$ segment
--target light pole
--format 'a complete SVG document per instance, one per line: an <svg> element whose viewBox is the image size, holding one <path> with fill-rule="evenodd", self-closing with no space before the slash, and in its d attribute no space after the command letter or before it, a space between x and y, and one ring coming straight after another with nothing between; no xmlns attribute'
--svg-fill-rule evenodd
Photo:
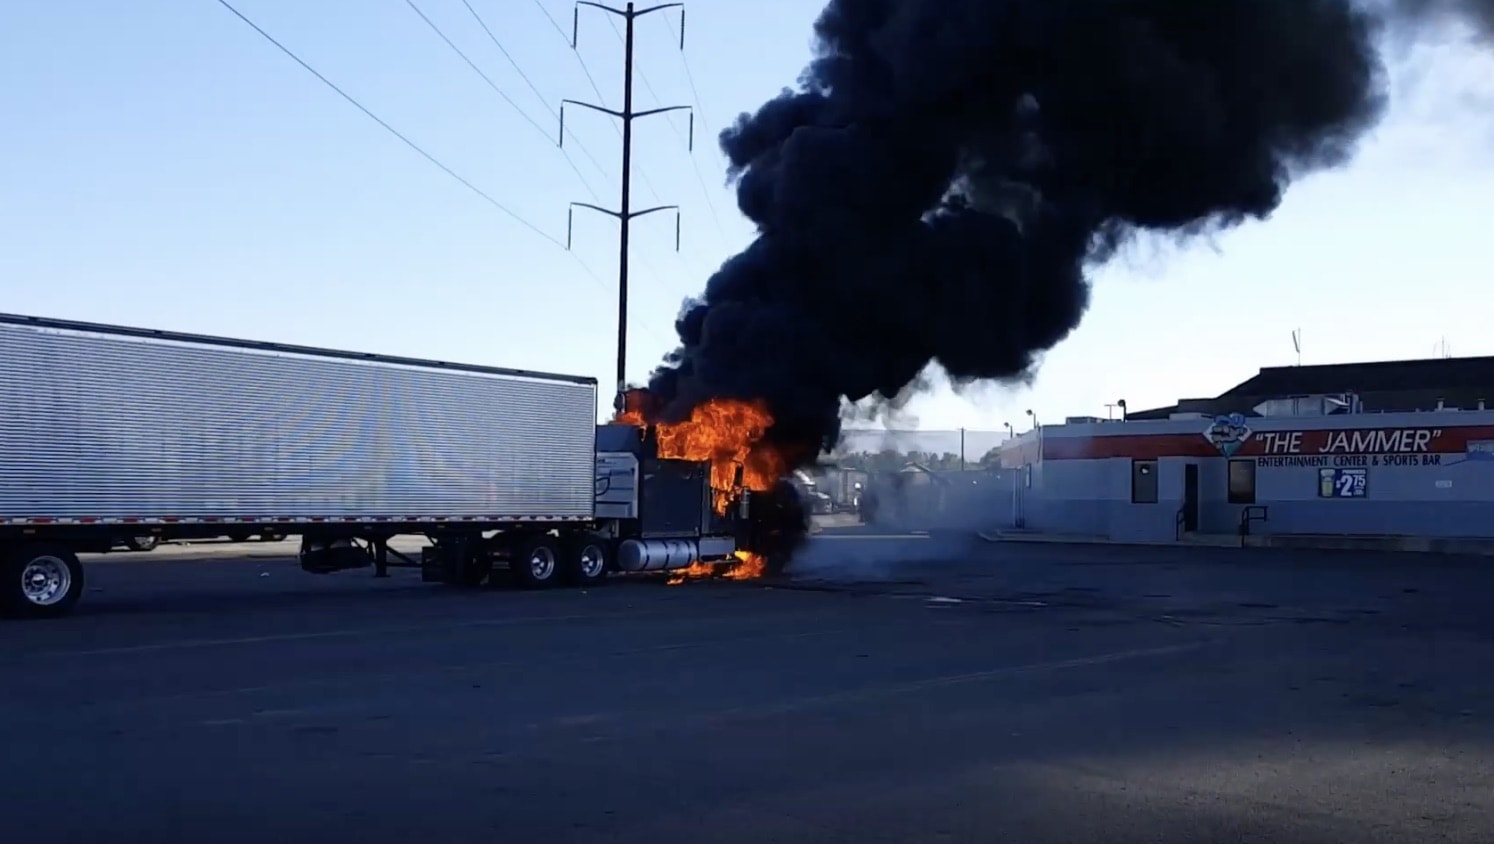
<svg viewBox="0 0 1494 844"><path fill-rule="evenodd" d="M1032 409L1027 409L1026 414L1032 421L1033 429L1036 433L1037 451L1037 455L1035 463L1041 464L1044 456L1043 430L1039 419ZM1031 485L1030 479L1032 468L1031 464L1024 466L1025 477L1029 479L1027 486Z"/></svg>
<svg viewBox="0 0 1494 844"><path fill-rule="evenodd" d="M1019 467L1006 466L1011 476L1011 494L1012 526L1015 530L1018 525L1019 520L1018 481ZM1015 437L1013 424L1005 421L1003 424L1008 434L1008 444L1012 443Z"/></svg>

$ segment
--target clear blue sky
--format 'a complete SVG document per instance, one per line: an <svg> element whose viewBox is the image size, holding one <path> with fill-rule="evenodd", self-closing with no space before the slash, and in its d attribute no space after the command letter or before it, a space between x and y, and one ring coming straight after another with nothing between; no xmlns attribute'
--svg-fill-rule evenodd
<svg viewBox="0 0 1494 844"><path fill-rule="evenodd" d="M401 0L233 0L235 6L385 120L543 233L539 235L458 184L329 90L213 0L16 0L0 8L0 167L0 310L594 375L609 389L614 365L616 225L608 218L577 211L574 252L563 250L569 201L615 205L620 141L607 117L569 110L567 150L584 180L555 146L553 109L561 98L596 99L578 54L613 108L621 101L621 42L607 15L583 12L579 54L569 48L570 0L468 0L543 96L536 96L459 0L415 1L519 108L503 100ZM1493 267L1487 237L1494 210L1494 61L1444 43L1397 56L1396 112L1351 168L1297 185L1274 220L1183 249L1146 243L1099 276L1093 311L1075 336L1051 355L1033 390L980 389L961 399L942 389L909 407L922 428L999 428L1031 406L1043 418L1105 413L1104 404L1124 397L1137 408L1220 391L1265 365L1292 363L1291 330L1303 329L1305 362L1430 356L1444 337L1455 355L1494 354L1485 301ZM638 122L635 202L684 206L683 250L675 254L673 215L645 219L636 225L630 375L641 379L670 346L672 318L716 266L751 237L727 187L714 136L727 121L792 83L809 54L810 27L819 4L797 0L692 0L683 59L676 46L678 17L667 11L639 21L637 107L697 104L696 153L686 154L684 116Z"/></svg>

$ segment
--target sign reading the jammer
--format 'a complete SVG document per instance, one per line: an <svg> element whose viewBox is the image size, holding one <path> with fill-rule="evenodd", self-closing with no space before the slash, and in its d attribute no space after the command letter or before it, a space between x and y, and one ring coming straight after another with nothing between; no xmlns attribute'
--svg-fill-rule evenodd
<svg viewBox="0 0 1494 844"><path fill-rule="evenodd" d="M1262 432L1256 433L1254 450L1259 456L1258 465L1271 467L1282 466L1350 467L1359 466L1433 466L1442 464L1442 450L1439 446L1444 430L1436 428L1403 428L1399 429L1368 429Z"/></svg>

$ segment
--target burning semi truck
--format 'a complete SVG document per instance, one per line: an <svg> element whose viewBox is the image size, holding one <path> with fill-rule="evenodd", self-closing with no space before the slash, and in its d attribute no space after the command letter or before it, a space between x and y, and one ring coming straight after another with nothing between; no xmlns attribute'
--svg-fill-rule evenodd
<svg viewBox="0 0 1494 844"><path fill-rule="evenodd" d="M613 423L597 425L597 383L587 378L22 316L0 315L0 612L17 617L55 617L70 613L85 590L81 553L101 553L139 536L155 541L215 537L247 531L299 536L301 568L316 575L363 568L385 577L391 567L419 567L424 581L476 588L505 570L524 587L599 585L614 573L753 578L772 566L775 524L800 517L771 464L753 450L751 440L768 422L747 405L701 407L701 419L660 426L623 413ZM394 551L389 540L410 534L427 538L418 560Z"/></svg>

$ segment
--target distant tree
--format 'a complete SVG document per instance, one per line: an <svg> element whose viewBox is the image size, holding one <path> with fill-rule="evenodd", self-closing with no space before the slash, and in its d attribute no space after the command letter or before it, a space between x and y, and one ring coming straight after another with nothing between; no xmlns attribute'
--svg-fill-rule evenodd
<svg viewBox="0 0 1494 844"><path fill-rule="evenodd" d="M843 468L875 473L897 471L905 467L911 459L910 455L891 449L884 449L878 452L856 452L844 453L833 458L836 464Z"/></svg>

